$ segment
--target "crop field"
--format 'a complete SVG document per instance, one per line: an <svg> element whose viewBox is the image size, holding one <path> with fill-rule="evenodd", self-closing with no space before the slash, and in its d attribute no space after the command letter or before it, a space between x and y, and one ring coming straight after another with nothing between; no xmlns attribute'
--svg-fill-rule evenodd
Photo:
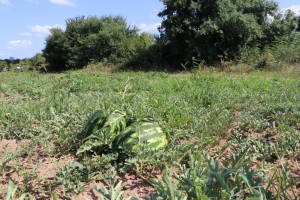
<svg viewBox="0 0 300 200"><path fill-rule="evenodd" d="M251 75L239 75L196 71L192 73L170 74L162 72L129 72L107 73L80 71L73 71L59 74L43 74L32 72L21 73L7 72L0 75L0 199L173 199L300 199L300 80L294 77L273 76L262 72ZM156 130L162 131L166 135L167 145L158 149L151 149L146 146L135 148L129 153L111 144L112 139L95 137L89 140L82 138L84 128L95 111L101 111L104 117L122 113L122 120L113 129L114 133L119 134L128 122L150 119L157 125Z"/></svg>

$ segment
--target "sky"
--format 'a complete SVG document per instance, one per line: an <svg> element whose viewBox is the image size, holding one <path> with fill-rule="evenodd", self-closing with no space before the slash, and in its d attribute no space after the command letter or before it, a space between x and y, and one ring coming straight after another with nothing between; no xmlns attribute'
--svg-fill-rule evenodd
<svg viewBox="0 0 300 200"><path fill-rule="evenodd" d="M45 39L49 33L49 29L53 27L59 27L64 28L66 24L67 19L79 16L98 16L98 17L110 15L114 16L119 15L125 18L129 26L135 26L139 28L141 32L146 32L158 34L157 28L162 20L156 14L163 9L163 5L160 0L0 0L0 59L10 58L10 57L22 59L31 57L40 52L45 46ZM280 10L292 9L295 13L300 14L300 0L276 0L279 4Z"/></svg>

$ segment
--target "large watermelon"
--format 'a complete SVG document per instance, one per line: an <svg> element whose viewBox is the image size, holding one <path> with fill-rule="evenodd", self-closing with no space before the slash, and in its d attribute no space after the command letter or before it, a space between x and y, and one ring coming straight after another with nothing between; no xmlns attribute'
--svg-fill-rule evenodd
<svg viewBox="0 0 300 200"><path fill-rule="evenodd" d="M137 124L130 126L120 133L116 138L114 142L114 147L123 147L124 150L133 154L137 154L138 152L144 148L146 148L152 150L158 150L162 149L166 146L168 142L167 141L166 135L158 124L154 122L148 122L150 121L146 122L141 122Z"/></svg>

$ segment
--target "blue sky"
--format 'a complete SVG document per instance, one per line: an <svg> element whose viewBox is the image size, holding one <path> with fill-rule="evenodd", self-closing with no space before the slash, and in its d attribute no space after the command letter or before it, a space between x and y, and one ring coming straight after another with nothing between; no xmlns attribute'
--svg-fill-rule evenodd
<svg viewBox="0 0 300 200"><path fill-rule="evenodd" d="M162 3L158 0L0 0L0 25L1 29L0 34L0 59L8 58L12 57L17 58L28 58L33 56L44 48L45 42L45 38L49 33L49 28L54 27L65 27L65 20L71 18L78 16L88 16L121 15L126 19L129 25L134 25L140 28L141 31L153 33L157 33L156 27L160 24L161 19L157 17L157 14L163 7ZM300 8L300 0L280 0L279 3L280 9L290 8L299 14Z"/></svg>

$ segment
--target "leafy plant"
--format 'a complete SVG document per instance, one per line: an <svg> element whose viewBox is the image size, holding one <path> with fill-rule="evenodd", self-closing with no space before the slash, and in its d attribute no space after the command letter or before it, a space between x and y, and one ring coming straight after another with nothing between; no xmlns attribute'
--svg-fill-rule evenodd
<svg viewBox="0 0 300 200"><path fill-rule="evenodd" d="M156 194L156 198L160 199L164 199L183 200L187 200L188 198L189 197L180 190L178 190L177 185L177 183L173 181L169 171L165 170L162 179L158 181L153 180L154 185L155 183Z"/></svg>
<svg viewBox="0 0 300 200"><path fill-rule="evenodd" d="M84 183L89 181L89 173L87 169L81 164L77 162L73 162L62 167L59 173L56 174L56 182L63 185L64 189L64 192L72 192L79 193L83 191L86 187Z"/></svg>
<svg viewBox="0 0 300 200"><path fill-rule="evenodd" d="M14 198L14 196L17 191L18 187L11 181L9 181L8 187L7 189L6 198L4 199L9 200L15 199Z"/></svg>
<svg viewBox="0 0 300 200"><path fill-rule="evenodd" d="M99 192L101 199L114 200L127 200L132 199L129 197L125 198L122 190L124 186L124 185L121 180L117 182L117 173L115 169L113 168L109 171L107 179L105 178L102 180L108 188L108 189L105 187L100 188L99 186L94 186L94 189Z"/></svg>

